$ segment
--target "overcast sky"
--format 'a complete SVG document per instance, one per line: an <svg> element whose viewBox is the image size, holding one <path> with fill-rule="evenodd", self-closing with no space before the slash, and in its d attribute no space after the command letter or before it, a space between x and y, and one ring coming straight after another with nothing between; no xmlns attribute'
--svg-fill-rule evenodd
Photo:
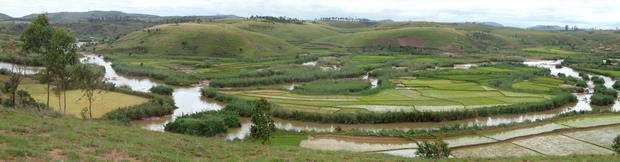
<svg viewBox="0 0 620 162"><path fill-rule="evenodd" d="M505 26L524 27L529 27L537 25L563 25L576 26L583 28L614 29L620 26L620 1L612 0L518 0L383 0L103 0L0 0L0 12L13 17L20 17L34 13L51 12L83 12L95 10L108 11L112 10L130 13L139 13L166 16L233 14L246 17L253 15L285 16L309 20L321 17L359 17L374 20L389 19L400 21L469 22L497 22Z"/></svg>

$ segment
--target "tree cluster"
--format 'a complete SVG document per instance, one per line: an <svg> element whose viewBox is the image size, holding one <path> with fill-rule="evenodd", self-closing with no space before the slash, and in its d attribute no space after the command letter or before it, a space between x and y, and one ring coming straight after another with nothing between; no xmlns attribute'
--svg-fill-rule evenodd
<svg viewBox="0 0 620 162"><path fill-rule="evenodd" d="M320 17L322 18L318 18L318 20L325 21L344 21L361 22L369 22L370 20L371 19L363 18L359 18L343 17ZM315 20L317 20L316 18Z"/></svg>
<svg viewBox="0 0 620 162"><path fill-rule="evenodd" d="M290 23L301 24L305 23L305 21L297 19L298 18L292 18L284 16L277 17L271 16L261 16L257 15L255 16L253 15L249 17L249 19L254 20L258 20L263 19L264 22L268 22L275 23L273 22L284 23Z"/></svg>
<svg viewBox="0 0 620 162"><path fill-rule="evenodd" d="M42 55L46 69L40 73L39 80L43 83L47 83L47 107L49 107L50 92L52 91L59 99L59 109L63 108L59 97L64 96L64 110L65 114L67 102L66 97L66 92L70 87L75 88L81 88L84 93L83 98L85 97L89 103L88 109L90 113L92 103L95 99L94 92L104 84L101 78L104 74L102 69L98 66L93 64L80 64L78 58L77 47L74 43L76 39L73 35L68 34L66 30L53 28L50 24L49 19L46 15L41 14L34 18L26 30L22 34L20 38L23 43L20 50L24 54L38 54ZM52 89L50 84L54 83L56 87ZM15 88L20 83L16 83ZM92 118L92 111L90 117Z"/></svg>
<svg viewBox="0 0 620 162"><path fill-rule="evenodd" d="M249 25L250 28L263 29L268 29L272 30L275 28L273 26L269 26L257 25Z"/></svg>

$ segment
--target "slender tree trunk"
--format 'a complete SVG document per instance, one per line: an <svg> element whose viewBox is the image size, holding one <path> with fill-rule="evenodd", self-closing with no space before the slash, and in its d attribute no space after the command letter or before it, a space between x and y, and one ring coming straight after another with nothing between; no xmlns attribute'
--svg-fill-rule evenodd
<svg viewBox="0 0 620 162"><path fill-rule="evenodd" d="M50 77L49 72L48 70L47 79L48 79L47 82L47 108L49 108L50 98Z"/></svg>
<svg viewBox="0 0 620 162"><path fill-rule="evenodd" d="M90 95L88 101L89 99L89 108L90 122L92 122L92 117L93 119L92 114L92 102L91 98L92 98Z"/></svg>
<svg viewBox="0 0 620 162"><path fill-rule="evenodd" d="M16 97L17 93L16 95L16 89L13 89L12 92L13 95L12 98L13 107L17 106L16 105Z"/></svg>
<svg viewBox="0 0 620 162"><path fill-rule="evenodd" d="M66 95L66 91L65 86L63 86L63 90L64 102L64 112L66 115L66 109L67 105L66 102L67 100Z"/></svg>

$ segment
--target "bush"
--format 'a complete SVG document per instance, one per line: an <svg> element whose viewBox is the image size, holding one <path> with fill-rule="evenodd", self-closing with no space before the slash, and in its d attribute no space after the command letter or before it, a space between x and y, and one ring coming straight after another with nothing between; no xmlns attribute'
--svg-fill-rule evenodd
<svg viewBox="0 0 620 162"><path fill-rule="evenodd" d="M600 77L594 76L592 77L591 78L591 79L595 85L601 85L605 83L605 80L602 78Z"/></svg>
<svg viewBox="0 0 620 162"><path fill-rule="evenodd" d="M157 85L150 88L149 90L153 93L164 95L172 95L172 94L174 90L171 86L165 85L159 84L161 85Z"/></svg>
<svg viewBox="0 0 620 162"><path fill-rule="evenodd" d="M241 121L239 116L237 113L224 111L205 111L192 114L184 115L177 117L175 121L167 123L165 126L165 130L168 131L192 135L205 136L214 136L221 133L225 133L228 129L228 128L239 127L241 126Z"/></svg>
<svg viewBox="0 0 620 162"><path fill-rule="evenodd" d="M614 138L613 142L612 146L611 146L614 151L618 153L620 153L620 135L618 135Z"/></svg>
<svg viewBox="0 0 620 162"><path fill-rule="evenodd" d="M614 82L615 83L611 86L615 89L618 90L620 90L620 82L618 81Z"/></svg>
<svg viewBox="0 0 620 162"><path fill-rule="evenodd" d="M588 87L587 82L583 80L580 80L576 82L575 86L580 87L584 87L582 88Z"/></svg>
<svg viewBox="0 0 620 162"><path fill-rule="evenodd" d="M596 85L594 89L595 91L595 93L600 94L606 95L614 97L617 97L618 93L618 91L611 89L609 89L602 85Z"/></svg>
<svg viewBox="0 0 620 162"><path fill-rule="evenodd" d="M418 143L418 150L414 153L417 155L426 158L431 158L436 159L441 158L445 158L449 157L451 153L451 149L448 147L448 143L444 142L441 138L439 138L433 141L424 141L423 140L421 144Z"/></svg>
<svg viewBox="0 0 620 162"><path fill-rule="evenodd" d="M130 124L131 120L137 120L150 117L157 116L161 116L168 115L172 114L177 107L174 106L174 100L167 98L156 97L158 98L150 100L149 101L138 105L129 106L121 108L108 112L101 117L103 118L113 120L118 120L126 124Z"/></svg>
<svg viewBox="0 0 620 162"><path fill-rule="evenodd" d="M590 103L594 105L600 106L612 104L614 103L614 98L611 96L597 93L595 94L590 97L591 101Z"/></svg>
<svg viewBox="0 0 620 162"><path fill-rule="evenodd" d="M187 134L191 135L206 136L210 137L227 131L228 129L224 123L223 119L219 118L195 119L191 118L184 118L180 119L176 119L174 122L170 122L165 125L165 130L171 132Z"/></svg>

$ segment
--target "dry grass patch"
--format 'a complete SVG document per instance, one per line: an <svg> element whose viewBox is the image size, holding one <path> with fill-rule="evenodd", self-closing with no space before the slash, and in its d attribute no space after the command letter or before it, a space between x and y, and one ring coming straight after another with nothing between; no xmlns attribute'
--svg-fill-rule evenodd
<svg viewBox="0 0 620 162"><path fill-rule="evenodd" d="M92 108L93 118L99 118L104 114L110 111L123 107L140 104L145 102L150 99L125 94L116 92L103 92L100 94L95 94L96 99L93 103ZM78 100L84 94L79 90L73 90L71 91L67 91L67 113L74 115L79 116L81 110L89 105L86 99ZM55 110L61 110L58 107L58 98L52 95L50 98L50 106L55 108ZM43 94L32 94L32 97L40 101L47 101L47 94L43 93ZM61 103L63 102L61 97Z"/></svg>

